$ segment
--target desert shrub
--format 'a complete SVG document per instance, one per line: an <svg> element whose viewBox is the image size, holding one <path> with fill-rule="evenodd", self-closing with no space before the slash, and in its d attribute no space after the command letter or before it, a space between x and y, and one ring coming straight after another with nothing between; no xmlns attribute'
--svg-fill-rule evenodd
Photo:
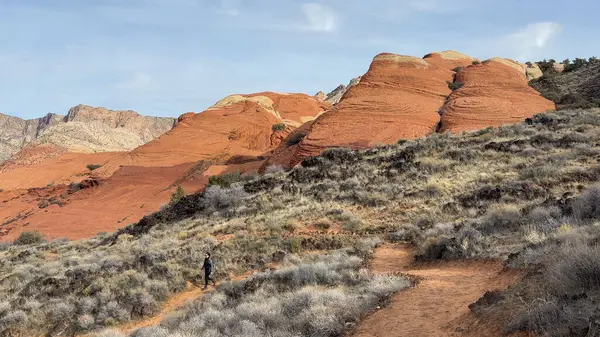
<svg viewBox="0 0 600 337"><path fill-rule="evenodd" d="M314 225L317 229L322 230L326 230L330 229L333 224L332 223L329 219L325 218L322 218L315 222Z"/></svg>
<svg viewBox="0 0 600 337"><path fill-rule="evenodd" d="M577 198L573 204L573 212L576 218L583 220L600 219L600 186L596 185L588 189L581 195Z"/></svg>
<svg viewBox="0 0 600 337"><path fill-rule="evenodd" d="M552 59L548 60L544 59L544 60L536 62L541 70L544 74L550 71L553 72L554 72L554 64L556 61Z"/></svg>
<svg viewBox="0 0 600 337"><path fill-rule="evenodd" d="M208 211L206 212L210 214L210 210L217 210L230 209L238 205L247 195L247 194L242 187L224 188L217 186L209 186L205 191L204 196L205 206Z"/></svg>
<svg viewBox="0 0 600 337"><path fill-rule="evenodd" d="M555 262L549 266L548 277L551 291L556 295L571 294L578 294L600 288L600 246L597 245L591 246L584 244L567 245L561 248L554 258Z"/></svg>
<svg viewBox="0 0 600 337"><path fill-rule="evenodd" d="M453 69L452 70L452 71L457 72L461 71L463 68L462 66L459 66Z"/></svg>
<svg viewBox="0 0 600 337"><path fill-rule="evenodd" d="M245 177L238 171L234 172L233 172L215 176L210 176L209 179L209 186L214 186L214 185L222 187L229 187L233 184L237 182L245 181Z"/></svg>
<svg viewBox="0 0 600 337"><path fill-rule="evenodd" d="M415 243L421 236L422 231L414 225L406 225L396 231L392 232L387 235L388 240L392 242L404 242Z"/></svg>
<svg viewBox="0 0 600 337"><path fill-rule="evenodd" d="M453 81L455 82L450 81L446 81L449 89L451 89L453 91L460 89L464 84L463 82L459 82Z"/></svg>
<svg viewBox="0 0 600 337"><path fill-rule="evenodd" d="M568 240L560 246L553 249L540 257L546 262L535 287L536 293L525 293L525 304L520 312L506 325L505 332L510 333L518 331L531 331L541 335L566 336L589 336L598 318L597 306L593 298L597 296L600 285L600 246L579 240Z"/></svg>
<svg viewBox="0 0 600 337"><path fill-rule="evenodd" d="M93 171L97 169L102 167L102 165L98 164L88 164L87 166L88 170Z"/></svg>
<svg viewBox="0 0 600 337"><path fill-rule="evenodd" d="M22 232L19 236L14 242L15 245L28 245L40 243L44 241L44 237L43 234L38 231L25 231L27 232Z"/></svg>
<svg viewBox="0 0 600 337"><path fill-rule="evenodd" d="M425 233L422 237L417 239L417 244L418 250L415 259L421 261L447 259L458 259L471 258L480 256L486 252L488 248L488 243L484 236L476 229L470 226L465 226L457 230L452 226L446 225L442 226L437 225Z"/></svg>
<svg viewBox="0 0 600 337"><path fill-rule="evenodd" d="M305 133L297 132L291 134L287 138L286 143L288 146L292 146L297 144L301 142L303 138L307 135Z"/></svg>
<svg viewBox="0 0 600 337"><path fill-rule="evenodd" d="M185 196L185 192L182 187L181 185L178 185L176 190L171 196L170 205L174 204L178 202Z"/></svg>
<svg viewBox="0 0 600 337"><path fill-rule="evenodd" d="M280 132L285 130L286 129L286 125L283 123L272 124L272 131L276 132Z"/></svg>
<svg viewBox="0 0 600 337"><path fill-rule="evenodd" d="M91 335L94 337L126 337L121 332L114 330L105 330L98 333ZM138 335L135 331L132 335L132 336L139 337L137 336L142 337L142 335Z"/></svg>
<svg viewBox="0 0 600 337"><path fill-rule="evenodd" d="M280 165L270 165L265 168L265 174L276 174L285 172L285 169Z"/></svg>
<svg viewBox="0 0 600 337"><path fill-rule="evenodd" d="M363 226L362 220L355 215L347 211L343 211L339 213L332 215L335 220L340 221L343 229L350 232L355 233L359 231Z"/></svg>
<svg viewBox="0 0 600 337"><path fill-rule="evenodd" d="M489 210L483 218L482 218L480 226L481 230L485 233L493 233L509 231L513 232L519 230L524 224L524 218L517 207L510 205L501 205L493 209Z"/></svg>
<svg viewBox="0 0 600 337"><path fill-rule="evenodd" d="M482 63L479 61L472 61L472 65L477 65Z"/></svg>
<svg viewBox="0 0 600 337"><path fill-rule="evenodd" d="M531 229L543 233L547 233L552 231L556 229L560 226L560 219L562 215L562 212L557 206L547 207L548 208L540 207L536 207L528 214L527 218L527 222Z"/></svg>

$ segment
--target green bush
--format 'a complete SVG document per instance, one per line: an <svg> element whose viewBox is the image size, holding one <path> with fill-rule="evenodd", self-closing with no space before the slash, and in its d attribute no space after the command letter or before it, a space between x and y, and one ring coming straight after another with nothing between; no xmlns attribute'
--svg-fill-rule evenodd
<svg viewBox="0 0 600 337"><path fill-rule="evenodd" d="M209 186L217 185L218 186L225 187L225 188L229 187L234 183L244 181L244 178L239 171L228 173L222 175L210 176L209 179Z"/></svg>
<svg viewBox="0 0 600 337"><path fill-rule="evenodd" d="M19 236L14 242L15 245L27 245L39 243L43 242L44 240L43 234L36 230L37 231L32 231L22 232Z"/></svg>
<svg viewBox="0 0 600 337"><path fill-rule="evenodd" d="M272 125L272 131L276 132L280 132L285 130L287 126L283 123L279 123Z"/></svg>
<svg viewBox="0 0 600 337"><path fill-rule="evenodd" d="M182 185L178 185L177 190L173 193L171 197L170 204L174 204L181 200L185 195L185 192L181 186Z"/></svg>
<svg viewBox="0 0 600 337"><path fill-rule="evenodd" d="M103 166L99 164L88 164L87 167L90 171L93 171Z"/></svg>
<svg viewBox="0 0 600 337"><path fill-rule="evenodd" d="M447 81L448 86L452 91L457 90L463 86L465 84L462 82L455 82Z"/></svg>

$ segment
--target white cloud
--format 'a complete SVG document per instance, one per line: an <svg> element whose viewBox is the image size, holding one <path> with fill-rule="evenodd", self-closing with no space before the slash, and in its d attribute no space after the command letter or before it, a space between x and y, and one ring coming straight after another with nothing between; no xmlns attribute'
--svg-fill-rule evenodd
<svg viewBox="0 0 600 337"><path fill-rule="evenodd" d="M316 3L303 3L302 6L302 10L306 18L308 24L306 27L308 30L316 32L324 32L328 33L335 32L338 28L339 24L339 20L337 14L330 8L320 4Z"/></svg>
<svg viewBox="0 0 600 337"><path fill-rule="evenodd" d="M497 45L505 50L504 53L508 52L516 58L520 60L528 60L528 59L536 56L547 47L550 43L562 30L562 26L555 22L539 22L529 24L499 39Z"/></svg>

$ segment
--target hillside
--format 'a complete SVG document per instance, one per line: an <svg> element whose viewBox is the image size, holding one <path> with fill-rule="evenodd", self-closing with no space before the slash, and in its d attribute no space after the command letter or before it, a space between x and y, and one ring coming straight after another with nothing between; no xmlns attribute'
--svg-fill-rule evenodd
<svg viewBox="0 0 600 337"><path fill-rule="evenodd" d="M156 138L172 128L175 122L174 118L150 117L142 116L133 111L116 111L83 105L79 105L70 109L65 116L49 114L42 118L27 120L0 114L0 165L22 149L27 148L24 153L17 155L19 161L13 161L12 165L19 163L23 165L31 164L27 159L28 152L41 152L34 149L39 146L48 147L60 147L63 151L46 151L46 158L51 158L63 152L91 153L96 152L124 151L131 150Z"/></svg>
<svg viewBox="0 0 600 337"><path fill-rule="evenodd" d="M76 153L61 151L54 147L26 147L0 170L0 208L0 241L13 241L23 230L39 230L49 238L67 237L73 239L90 237L99 232L115 230L129 223L136 222L143 216L156 211L169 202L172 193L180 186L188 193L196 192L206 185L210 176L233 171L257 171L264 160L295 127L314 119L331 106L305 94L260 93L249 95L232 95L218 102L212 107L200 113L187 113L181 116L174 128L152 141L129 152ZM107 118L102 121L108 125L130 125L131 129L147 133L149 128L130 121L126 114L118 118ZM73 120L87 120L85 111L78 110L71 114ZM70 122L66 125L85 122Z"/></svg>
<svg viewBox="0 0 600 337"><path fill-rule="evenodd" d="M531 81L531 86L541 93L545 97L557 103L558 109L600 107L600 60L590 58L590 60L576 59L579 61L572 64L567 65L550 62L543 63L545 72L541 78ZM562 66L559 71L555 70L556 65Z"/></svg>
<svg viewBox="0 0 600 337"><path fill-rule="evenodd" d="M325 336L322 331L342 332L353 326L398 290L386 310L414 305L402 292L414 282L428 282L421 279L407 280L397 276L358 272L380 241L400 242L414 246L414 269L425 271L433 260L440 269L450 260L499 259L506 262L504 269L525 268L527 276L510 278L517 284L485 295L455 322L437 331L449 333L460 326L462 335L500 335L502 331L552 332L557 336L586 336L593 318L595 286L597 257L597 188L593 187L600 177L597 159L600 109L538 114L523 123L461 134L444 133L365 150L329 149L288 172L269 167L265 176L224 175L203 192L189 196L129 227L88 240L43 242L34 235L25 235L0 253L0 298L5 299L0 316L13 318L3 328L4 334L31 331L53 335L87 332L155 315L168 297L186 289L186 281L197 282L202 252L211 251L218 264L217 277L221 280L253 270L266 270L243 280L224 283L194 303L162 320L161 326L138 331L134 336L205 334L210 326L219 328L213 335L248 336L294 332ZM435 308L436 298L422 297L423 304ZM413 321L410 316L400 321L392 315L395 325ZM282 264L281 270L268 272L267 267ZM570 298L559 295L566 289L575 294ZM318 305L305 307L307 296ZM496 263L485 279L494 278ZM346 310L334 310L341 302ZM302 316L294 307L311 315ZM99 336L120 336L109 332ZM567 314L577 309L577 317ZM537 303L541 295L547 301Z"/></svg>

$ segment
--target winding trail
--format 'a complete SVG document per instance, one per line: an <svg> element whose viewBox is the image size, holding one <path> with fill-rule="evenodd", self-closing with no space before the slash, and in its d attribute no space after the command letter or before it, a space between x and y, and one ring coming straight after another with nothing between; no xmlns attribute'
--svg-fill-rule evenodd
<svg viewBox="0 0 600 337"><path fill-rule="evenodd" d="M158 325L164 316L182 307L187 302L199 298L205 293L210 291L215 288L211 285L209 289L205 290L189 282L188 282L186 291L181 292L176 294L167 300L163 305L160 312L156 315L140 321L134 321L118 328L123 333L128 335L137 329L154 325Z"/></svg>
<svg viewBox="0 0 600 337"><path fill-rule="evenodd" d="M408 245L385 245L377 250L370 267L374 273L388 273L399 272L412 275L422 279L416 287L400 292L393 296L389 305L372 314L359 324L353 335L354 337L447 336L499 336L501 327L479 323L470 312L468 306L479 299L486 291L504 288L520 279L524 273L514 270L504 270L501 261L444 261L413 265L412 250Z"/></svg>

